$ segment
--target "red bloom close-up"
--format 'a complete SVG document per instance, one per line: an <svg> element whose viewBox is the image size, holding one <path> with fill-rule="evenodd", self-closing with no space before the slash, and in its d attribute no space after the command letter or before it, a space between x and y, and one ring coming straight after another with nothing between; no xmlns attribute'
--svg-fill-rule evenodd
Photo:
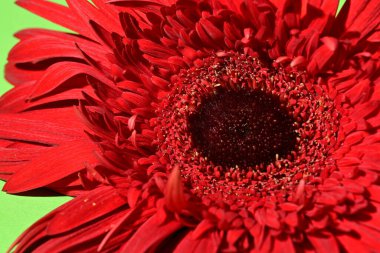
<svg viewBox="0 0 380 253"><path fill-rule="evenodd" d="M65 6L43 0L17 0L18 5L71 31L66 33L43 29L26 29L15 34L20 41L9 54L5 77L14 87L0 98L0 179L7 181L3 190L12 195L44 188L75 198L45 216L24 232L9 248L15 252L322 252L380 252L380 90L380 1L347 0L337 15L339 0L68 0Z"/></svg>

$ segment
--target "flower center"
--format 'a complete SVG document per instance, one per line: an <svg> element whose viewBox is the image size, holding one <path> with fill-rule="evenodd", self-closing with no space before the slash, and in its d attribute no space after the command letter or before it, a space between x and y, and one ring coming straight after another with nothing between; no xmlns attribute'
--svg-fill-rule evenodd
<svg viewBox="0 0 380 253"><path fill-rule="evenodd" d="M288 114L281 104L278 98L270 94L266 94L260 90L246 91L248 90L230 91L223 89L218 89L216 93L210 96L203 98L201 104L195 113L191 114L188 119L193 143L196 149L215 164L230 167L242 167L253 166L259 164L268 164L278 158L288 154L295 149L296 139L296 133L293 125L294 121Z"/></svg>
<svg viewBox="0 0 380 253"><path fill-rule="evenodd" d="M189 69L182 69L171 81L170 91L164 97L157 110L157 118L152 123L157 134L157 154L167 166L168 173L175 166L179 166L184 181L195 194L206 198L246 203L267 197L275 197L283 200L289 197L301 180L307 185L316 186L322 181L321 177L325 177L335 170L335 163L329 155L336 142L336 134L340 117L323 83L308 76L306 72L275 64L265 64L254 56L230 52L223 52L195 62Z"/></svg>

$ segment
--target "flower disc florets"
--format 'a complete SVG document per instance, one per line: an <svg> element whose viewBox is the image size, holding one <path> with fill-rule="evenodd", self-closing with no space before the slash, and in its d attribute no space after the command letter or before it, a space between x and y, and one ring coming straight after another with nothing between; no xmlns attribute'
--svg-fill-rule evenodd
<svg viewBox="0 0 380 253"><path fill-rule="evenodd" d="M279 66L267 66L256 57L243 54L222 52L196 63L194 67L180 72L172 84L170 95L163 101L158 111L159 117L156 128L159 133L158 145L161 152L173 166L177 164L182 168L182 175L195 193L201 196L208 195L214 198L233 199L242 202L266 196L277 196L286 199L303 178L308 184L319 184L321 173L329 173L335 169L334 162L326 158L335 141L339 115L336 111L333 103L306 73Z"/></svg>

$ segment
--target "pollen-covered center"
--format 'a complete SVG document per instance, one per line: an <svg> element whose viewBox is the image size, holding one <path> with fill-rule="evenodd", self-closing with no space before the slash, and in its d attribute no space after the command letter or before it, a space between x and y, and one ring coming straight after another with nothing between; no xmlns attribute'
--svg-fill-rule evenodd
<svg viewBox="0 0 380 253"><path fill-rule="evenodd" d="M213 95L203 98L201 103L196 112L190 115L188 119L189 127L194 147L205 157L212 161L216 165L221 165L231 167L239 166L240 167L252 166L260 164L267 164L291 152L295 148L296 140L296 133L293 125L294 121L282 106L278 98L270 94L265 93L259 90L251 90L230 91L223 89L218 89Z"/></svg>

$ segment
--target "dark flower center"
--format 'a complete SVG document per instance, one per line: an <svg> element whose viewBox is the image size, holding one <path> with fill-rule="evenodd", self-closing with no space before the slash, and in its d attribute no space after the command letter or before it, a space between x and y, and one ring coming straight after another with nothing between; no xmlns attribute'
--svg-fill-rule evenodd
<svg viewBox="0 0 380 253"><path fill-rule="evenodd" d="M158 155L168 164L168 169L179 166L182 178L195 194L218 200L222 198L229 201L236 201L240 203L255 201L267 196L275 197L283 200L288 198L301 181L309 185L317 185L321 180L321 176L325 176L335 170L335 162L329 158L330 152L336 144L339 115L332 100L328 96L328 91L323 89L323 84L309 76L305 72L275 63L262 62L254 56L230 52L222 52L197 61L188 69L182 69L171 81L171 91L164 97L157 110L158 118L151 122L157 134Z"/></svg>
<svg viewBox="0 0 380 253"><path fill-rule="evenodd" d="M189 129L192 135L192 140L195 147L202 155L210 160L215 164L231 167L240 166L252 166L260 164L268 164L273 161L288 154L295 149L296 141L296 134L293 124L294 120L288 114L281 104L278 98L274 96L263 92L259 90L249 91L245 90L235 91L228 91L224 89L219 89L217 93L203 99L197 111L189 116Z"/></svg>

